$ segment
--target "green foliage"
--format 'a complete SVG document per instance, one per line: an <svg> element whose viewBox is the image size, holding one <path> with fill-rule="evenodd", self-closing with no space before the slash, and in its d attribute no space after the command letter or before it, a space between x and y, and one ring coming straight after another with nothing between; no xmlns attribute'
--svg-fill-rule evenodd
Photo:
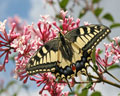
<svg viewBox="0 0 120 96"><path fill-rule="evenodd" d="M102 96L100 92L96 91L94 92L89 96Z"/></svg>
<svg viewBox="0 0 120 96"><path fill-rule="evenodd" d="M6 89L0 89L0 94L1 94L7 91Z"/></svg>
<svg viewBox="0 0 120 96"><path fill-rule="evenodd" d="M91 55L93 64L95 64L96 60L95 57L95 53L96 49L94 48Z"/></svg>
<svg viewBox="0 0 120 96"><path fill-rule="evenodd" d="M120 65L116 64L114 64L110 66L109 65L108 70L112 70L115 69L120 68Z"/></svg>
<svg viewBox="0 0 120 96"><path fill-rule="evenodd" d="M92 0L92 2L93 4L98 3L102 0Z"/></svg>
<svg viewBox="0 0 120 96"><path fill-rule="evenodd" d="M70 92L68 96L74 96L76 94L74 92ZM65 96L64 94L63 96Z"/></svg>
<svg viewBox="0 0 120 96"><path fill-rule="evenodd" d="M82 89L85 90L91 88L93 84L94 83L90 82L85 86L86 87Z"/></svg>
<svg viewBox="0 0 120 96"><path fill-rule="evenodd" d="M14 93L13 96L17 96L17 93Z"/></svg>
<svg viewBox="0 0 120 96"><path fill-rule="evenodd" d="M110 25L111 30L113 28L120 27L120 23L112 23L114 24Z"/></svg>
<svg viewBox="0 0 120 96"><path fill-rule="evenodd" d="M117 95L120 96L120 93Z"/></svg>
<svg viewBox="0 0 120 96"><path fill-rule="evenodd" d="M64 10L66 10L66 7L69 1L70 0L61 0L61 2L59 2L60 7Z"/></svg>
<svg viewBox="0 0 120 96"><path fill-rule="evenodd" d="M83 90L82 91L79 95L78 93L78 96L88 96L88 89L85 89Z"/></svg>
<svg viewBox="0 0 120 96"><path fill-rule="evenodd" d="M109 21L114 22L114 18L113 17L110 13L106 13L103 17L105 19Z"/></svg>
<svg viewBox="0 0 120 96"><path fill-rule="evenodd" d="M95 13L96 17L99 17L100 13L101 14L103 10L103 8L97 8L94 10L94 15Z"/></svg>
<svg viewBox="0 0 120 96"><path fill-rule="evenodd" d="M79 86L78 84L75 91L77 92L75 93L79 92L79 91L81 87L80 83Z"/></svg>
<svg viewBox="0 0 120 96"><path fill-rule="evenodd" d="M92 62L94 65L95 70L98 70L98 66L96 64L96 60L95 56L96 54L95 53L96 49L94 48L91 55L92 61ZM99 53L100 54L104 51L100 50Z"/></svg>

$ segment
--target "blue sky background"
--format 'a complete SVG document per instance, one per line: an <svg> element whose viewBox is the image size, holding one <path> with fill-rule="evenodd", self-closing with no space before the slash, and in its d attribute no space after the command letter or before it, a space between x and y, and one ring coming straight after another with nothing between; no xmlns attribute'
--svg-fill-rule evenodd
<svg viewBox="0 0 120 96"><path fill-rule="evenodd" d="M29 23L31 24L32 22L37 21L38 21L40 17L40 13L39 12L41 11L41 7L43 10L42 6L43 8L43 3L39 0L0 0L0 21L4 21L3 20L8 18L9 17L14 17L16 15L25 20ZM29 86L32 86L29 88L29 92L25 91L24 89L20 91L19 96L39 96L39 88L37 87L36 86L35 82L30 81L32 82L26 84ZM2 77L2 79L6 81L4 82L9 82L11 80L16 80L10 76L10 74L11 70L15 67L14 64L15 63L11 61L10 60L8 64L6 64L6 70L7 68L6 72L0 72L0 80ZM18 81L21 85L22 83L23 82L18 80ZM14 93L16 89L14 87ZM12 92L13 92L12 88L11 91ZM43 13L44 15L44 12L40 12ZM0 60L2 60L1 58ZM33 2L34 1L36 2ZM34 11L35 10L37 11ZM36 14L37 13L39 14Z"/></svg>
<svg viewBox="0 0 120 96"><path fill-rule="evenodd" d="M25 19L27 19L29 16L28 17L30 8L31 5L29 0L0 0L0 12L1 16L0 14L0 20L3 19L5 19L10 16L10 17L16 15L17 15Z"/></svg>
<svg viewBox="0 0 120 96"><path fill-rule="evenodd" d="M8 18L9 17L14 17L16 15L20 16L21 18L26 20L29 24L32 24L32 22L37 22L39 19L41 14L42 15L46 15L54 16L54 12L51 7L47 4L48 5L45 5L44 0L0 0L0 21L4 21L3 20ZM103 13L109 12L112 13L113 17L114 17L116 22L120 22L120 0L102 0L101 4L104 8L105 9ZM104 95L102 96L117 96L117 95L119 92L120 91L116 88L110 86L106 84L102 85L103 84L98 84L96 87L97 90L101 90ZM0 73L0 78L4 78L7 82L10 78L11 80L9 73L10 71L14 66L13 62L9 62L9 63L6 68L8 68L7 72L5 73ZM85 17L81 19L81 21L82 25L84 21L87 21L91 23L98 23L94 16L90 13L88 11L88 13ZM30 82L31 86L30 90L31 96L33 96L33 94L37 94L38 96L39 88L37 88L35 83ZM113 29L111 34L109 35L112 37L116 36L120 36L120 29L118 28L119 29L115 28L117 29ZM120 74L120 71L119 70L111 71L111 73L112 73L118 77L118 75ZM24 91L21 92L19 96L27 96ZM97 46L103 48L103 42L105 42L105 40L100 44ZM109 25L109 22L105 21L104 22L105 25ZM76 10L76 14L78 14L77 12L77 8ZM20 80L19 82L21 82ZM31 91L32 89L32 93ZM33 91L34 89L34 93ZM109 89L110 88L112 89ZM116 90L113 90L114 89ZM24 94L26 95L23 95Z"/></svg>

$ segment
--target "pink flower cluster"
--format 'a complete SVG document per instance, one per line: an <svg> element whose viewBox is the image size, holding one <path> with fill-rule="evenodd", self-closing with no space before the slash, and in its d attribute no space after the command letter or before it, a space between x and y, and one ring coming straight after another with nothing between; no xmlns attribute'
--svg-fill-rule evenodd
<svg viewBox="0 0 120 96"><path fill-rule="evenodd" d="M42 94L43 90L47 90L51 95L52 96L64 96L62 95L67 96L68 96L68 93L70 92L62 92L62 91L66 85L66 83L65 82L59 83L58 83L54 80L56 79L50 72L48 73L36 75L35 74L33 79L33 77L30 77L30 81L31 80L36 82L38 87L43 84L44 84L44 86L40 92L38 93Z"/></svg>
<svg viewBox="0 0 120 96"><path fill-rule="evenodd" d="M34 75L33 77L28 75L26 72L26 65L30 58L38 48L43 45L50 40L56 37L58 32L61 31L64 33L65 33L78 27L79 27L80 19L77 19L75 23L72 16L71 18L70 16L67 18L66 19L67 12L61 11L61 14L62 20L60 20L62 28L62 29L58 26L56 22L49 23L48 18L50 16L41 16L42 20L39 20L36 27L34 24L30 25L26 25L26 23L21 23L24 22L20 20L19 17L15 16L14 18L9 18L8 21L9 25L11 29L8 34L7 30L6 32L6 20L2 22L0 22L0 58L4 58L3 63L4 64L0 64L0 71L5 71L5 66L8 62L9 60L9 56L11 53L18 54L13 58L15 59L16 67L14 71L15 73L15 78L19 78L25 83L27 82L28 78L33 81L36 81L39 87L43 82L45 85L42 90L41 88L40 94L44 90L48 90L50 94L53 94L54 92L60 96L67 94L69 93L62 93L62 89L64 88L66 84L62 84L56 83L55 78L53 75L52 77L50 73L49 73ZM48 79L51 78L52 78L52 80ZM55 88L53 91L53 87ZM39 79L36 79L37 78Z"/></svg>
<svg viewBox="0 0 120 96"><path fill-rule="evenodd" d="M114 42L112 42L109 44L104 44L105 48L105 55L104 56L106 57L102 58L100 57L99 52L102 51L98 48L96 51L96 59L98 67L100 72L102 72L102 69L101 69L99 64L101 64L101 66L106 67L110 66L116 63L119 63L120 59L120 47L119 40L120 42L120 37L117 37L113 38Z"/></svg>
<svg viewBox="0 0 120 96"><path fill-rule="evenodd" d="M68 16L69 17L65 17L67 16L67 11L66 12L62 11L61 12L62 21L61 19L60 21L62 25L62 31L64 34L68 31L70 31L74 29L79 27L80 21L80 19L78 19L75 21L77 22L73 21L73 17ZM61 28L57 26L56 22L53 22L53 24L60 32L61 30Z"/></svg>
<svg viewBox="0 0 120 96"><path fill-rule="evenodd" d="M0 67L0 71L4 70L5 72L5 64L8 63L9 54L11 54L11 50L14 49L11 45L11 44L15 38L16 40L17 36L18 38L20 34L15 32L14 30L16 26L16 24L14 23L10 26L12 26L12 28L9 32L9 33L8 35L5 27L6 23L6 20L2 21L4 22L0 22L0 57L1 59L4 55L5 56L3 62L2 66L1 64Z"/></svg>

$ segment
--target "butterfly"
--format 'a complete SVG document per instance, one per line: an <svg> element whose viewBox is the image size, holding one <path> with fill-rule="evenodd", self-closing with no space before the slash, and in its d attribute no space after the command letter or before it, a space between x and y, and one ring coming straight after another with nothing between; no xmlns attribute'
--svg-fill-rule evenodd
<svg viewBox="0 0 120 96"><path fill-rule="evenodd" d="M93 50L99 42L107 36L111 31L109 28L103 25L91 24L92 25L80 26L80 27L68 32L65 34L64 34L61 32L58 33L58 37L53 39L49 41L38 49L30 59L27 65L26 66L26 70L29 75L32 75L37 73L41 73L50 72L54 73L56 77L66 78L66 79L70 78L74 75L76 75L80 72L82 72L86 71L86 68L91 60L91 54Z"/></svg>

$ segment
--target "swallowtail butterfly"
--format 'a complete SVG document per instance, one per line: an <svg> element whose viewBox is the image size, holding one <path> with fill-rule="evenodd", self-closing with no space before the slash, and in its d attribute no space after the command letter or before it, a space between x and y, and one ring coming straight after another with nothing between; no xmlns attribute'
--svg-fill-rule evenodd
<svg viewBox="0 0 120 96"><path fill-rule="evenodd" d="M52 72L53 73L58 77L59 75L59 77L68 79L69 78L73 75L77 75L78 72L83 72L86 70L86 66L89 65L89 61L91 60L91 53L94 47L95 49L96 45L110 33L110 29L107 27L103 25L92 25L92 24L90 25L82 26L78 28L66 33L65 35L60 32L59 33L58 37L54 39L49 41L38 49L35 53L30 59L26 67L26 70L29 75L32 75L38 73Z"/></svg>

